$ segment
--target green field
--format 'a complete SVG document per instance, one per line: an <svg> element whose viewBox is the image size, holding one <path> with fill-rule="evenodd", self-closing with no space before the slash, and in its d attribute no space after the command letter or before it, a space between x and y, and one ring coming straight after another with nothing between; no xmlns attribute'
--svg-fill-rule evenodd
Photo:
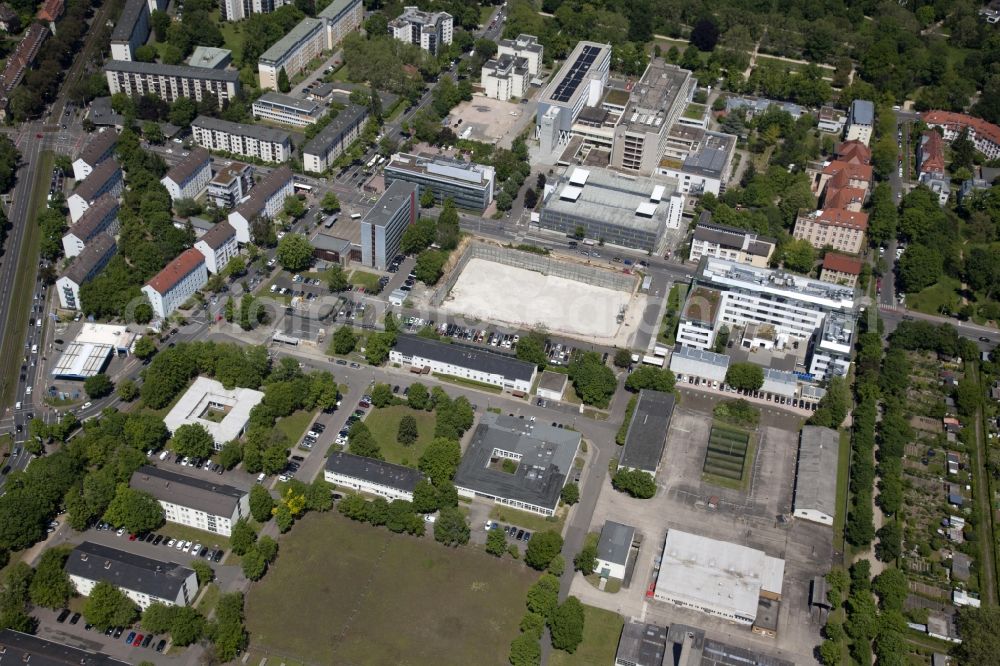
<svg viewBox="0 0 1000 666"><path fill-rule="evenodd" d="M268 664L292 663L369 665L404 664L411 666L486 664L506 665L510 641L516 637L528 587L538 576L518 562L497 559L472 548L445 548L432 540L394 534L384 528L349 521L335 513L306 515L280 542L280 556L263 580L251 587L246 599L246 624L253 654L268 654ZM246 663L256 666L260 660L251 660Z"/></svg>
<svg viewBox="0 0 1000 666"><path fill-rule="evenodd" d="M556 511L556 517L551 520L545 517L535 513L522 511L501 505L494 505L490 513L490 518L501 522L515 525L522 528L536 532L548 530L555 530L561 534L565 518L565 511ZM482 525L473 527L473 529L481 527Z"/></svg>
<svg viewBox="0 0 1000 666"><path fill-rule="evenodd" d="M354 270L349 276L348 280L352 285L365 287L366 291L373 292L377 291L378 285L379 275L365 271L358 270Z"/></svg>
<svg viewBox="0 0 1000 666"><path fill-rule="evenodd" d="M850 430L842 429L839 434L839 451L837 477L837 487L835 511L833 526L834 542L834 549L843 552L844 546L844 528L846 520L847 500L849 484L849 474L851 447Z"/></svg>
<svg viewBox="0 0 1000 666"><path fill-rule="evenodd" d="M961 306L961 300L958 295L961 285L959 281L954 278L946 276L941 276L937 283L919 292L906 295L906 307L917 311L935 315L940 314L942 307L946 307L953 311L957 311Z"/></svg>
<svg viewBox="0 0 1000 666"><path fill-rule="evenodd" d="M750 433L740 429L717 422L713 424L711 431L703 467L703 472L709 482L728 487L741 488L749 477L747 473L753 464L753 450Z"/></svg>
<svg viewBox="0 0 1000 666"><path fill-rule="evenodd" d="M299 410L286 417L280 418L274 427L287 437L289 445L294 445L298 443L306 429L313 419L315 412L303 410Z"/></svg>
<svg viewBox="0 0 1000 666"><path fill-rule="evenodd" d="M415 466L419 458L432 440L435 427L435 417L433 413L414 409L404 405L397 405L388 407L373 409L365 421L381 450L386 461L404 465ZM404 415L411 415L416 419L419 436L415 443L405 446L397 441L399 423Z"/></svg>
<svg viewBox="0 0 1000 666"><path fill-rule="evenodd" d="M575 652L571 654L558 650L553 650L548 661L549 666L584 666L613 664L624 623L623 618L616 613L585 605L584 639Z"/></svg>

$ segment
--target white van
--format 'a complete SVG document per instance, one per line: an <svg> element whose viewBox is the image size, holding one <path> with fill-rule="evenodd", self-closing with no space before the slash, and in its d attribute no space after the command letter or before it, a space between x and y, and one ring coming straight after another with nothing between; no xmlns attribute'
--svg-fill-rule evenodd
<svg viewBox="0 0 1000 666"><path fill-rule="evenodd" d="M37 324L35 324L39 327L42 327L43 323L43 319L42 318L38 318L37 320Z"/></svg>
<svg viewBox="0 0 1000 666"><path fill-rule="evenodd" d="M15 404L15 410L20 410L22 407L22 403L19 401L18 400Z"/></svg>
<svg viewBox="0 0 1000 666"><path fill-rule="evenodd" d="M359 213L354 213L350 216L352 220L356 220L361 218L363 216Z"/></svg>
<svg viewBox="0 0 1000 666"><path fill-rule="evenodd" d="M33 344L31 348L31 352L32 354L36 354L38 350L38 348L37 344Z"/></svg>

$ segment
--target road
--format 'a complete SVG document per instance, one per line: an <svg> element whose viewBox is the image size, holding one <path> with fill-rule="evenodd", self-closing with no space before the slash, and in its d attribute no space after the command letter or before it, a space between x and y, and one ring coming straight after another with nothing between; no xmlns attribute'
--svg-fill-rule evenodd
<svg viewBox="0 0 1000 666"><path fill-rule="evenodd" d="M895 111L897 134L897 142L899 153L902 159L902 176L898 168L890 173L889 183L891 188L894 201L898 204L901 199L909 190L910 169L913 156L911 148L909 135L912 122L918 119L917 115L909 112ZM897 296L895 267L897 262L896 251L899 246L896 238L892 238L887 245L882 257L886 265L886 269L881 279L881 288L877 298L880 305L895 305L897 301Z"/></svg>

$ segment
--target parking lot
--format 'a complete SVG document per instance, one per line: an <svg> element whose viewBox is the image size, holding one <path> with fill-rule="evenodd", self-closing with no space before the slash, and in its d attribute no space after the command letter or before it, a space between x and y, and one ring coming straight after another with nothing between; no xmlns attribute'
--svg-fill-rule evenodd
<svg viewBox="0 0 1000 666"><path fill-rule="evenodd" d="M79 618L75 624L71 624L74 615L70 614L61 622L57 621L62 611L39 608L35 608L34 614L39 618L39 625L36 633L39 637L59 642L94 653L100 652L128 663L138 663L142 661L150 661L156 664L183 663L186 655L168 656L162 653L169 647L169 637L165 635L149 635L142 631L122 628L120 633L113 627L110 634L92 627L88 629L84 619ZM133 641L126 645L125 639L134 631ZM135 636L142 636L138 646L134 646Z"/></svg>

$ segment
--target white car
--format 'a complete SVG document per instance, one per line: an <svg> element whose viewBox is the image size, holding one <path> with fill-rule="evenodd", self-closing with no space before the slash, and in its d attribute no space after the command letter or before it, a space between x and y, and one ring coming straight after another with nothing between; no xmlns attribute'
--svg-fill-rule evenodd
<svg viewBox="0 0 1000 666"><path fill-rule="evenodd" d="M198 554L201 550L202 546L200 543L195 543L191 550L192 554Z"/></svg>
<svg viewBox="0 0 1000 666"><path fill-rule="evenodd" d="M175 539L172 538L167 542L166 546L169 548L174 546L176 542Z"/></svg>
<svg viewBox="0 0 1000 666"><path fill-rule="evenodd" d="M431 514L426 514L424 517L424 522L432 524L436 522L436 516L435 516Z"/></svg>
<svg viewBox="0 0 1000 666"><path fill-rule="evenodd" d="M120 537L124 535L125 531L125 529L123 526L116 531L116 535Z"/></svg>
<svg viewBox="0 0 1000 666"><path fill-rule="evenodd" d="M182 550L183 552L187 552L190 550L191 542L184 540L180 540L176 546L178 550Z"/></svg>
<svg viewBox="0 0 1000 666"><path fill-rule="evenodd" d="M89 402L85 402L82 406L82 409L87 409L91 407L92 406L92 402L88 401Z"/></svg>
<svg viewBox="0 0 1000 666"><path fill-rule="evenodd" d="M190 458L186 456L182 459L182 466L188 466L190 463Z"/></svg>
<svg viewBox="0 0 1000 666"><path fill-rule="evenodd" d="M278 480L280 482L288 482L290 478L287 474L283 474L279 475Z"/></svg>
<svg viewBox="0 0 1000 666"><path fill-rule="evenodd" d="M32 388L33 387L30 386L26 387L25 394L27 395L31 395L32 393Z"/></svg>
<svg viewBox="0 0 1000 666"><path fill-rule="evenodd" d="M160 454L159 458L161 461L165 460L168 456L169 455L169 451L165 450Z"/></svg>

